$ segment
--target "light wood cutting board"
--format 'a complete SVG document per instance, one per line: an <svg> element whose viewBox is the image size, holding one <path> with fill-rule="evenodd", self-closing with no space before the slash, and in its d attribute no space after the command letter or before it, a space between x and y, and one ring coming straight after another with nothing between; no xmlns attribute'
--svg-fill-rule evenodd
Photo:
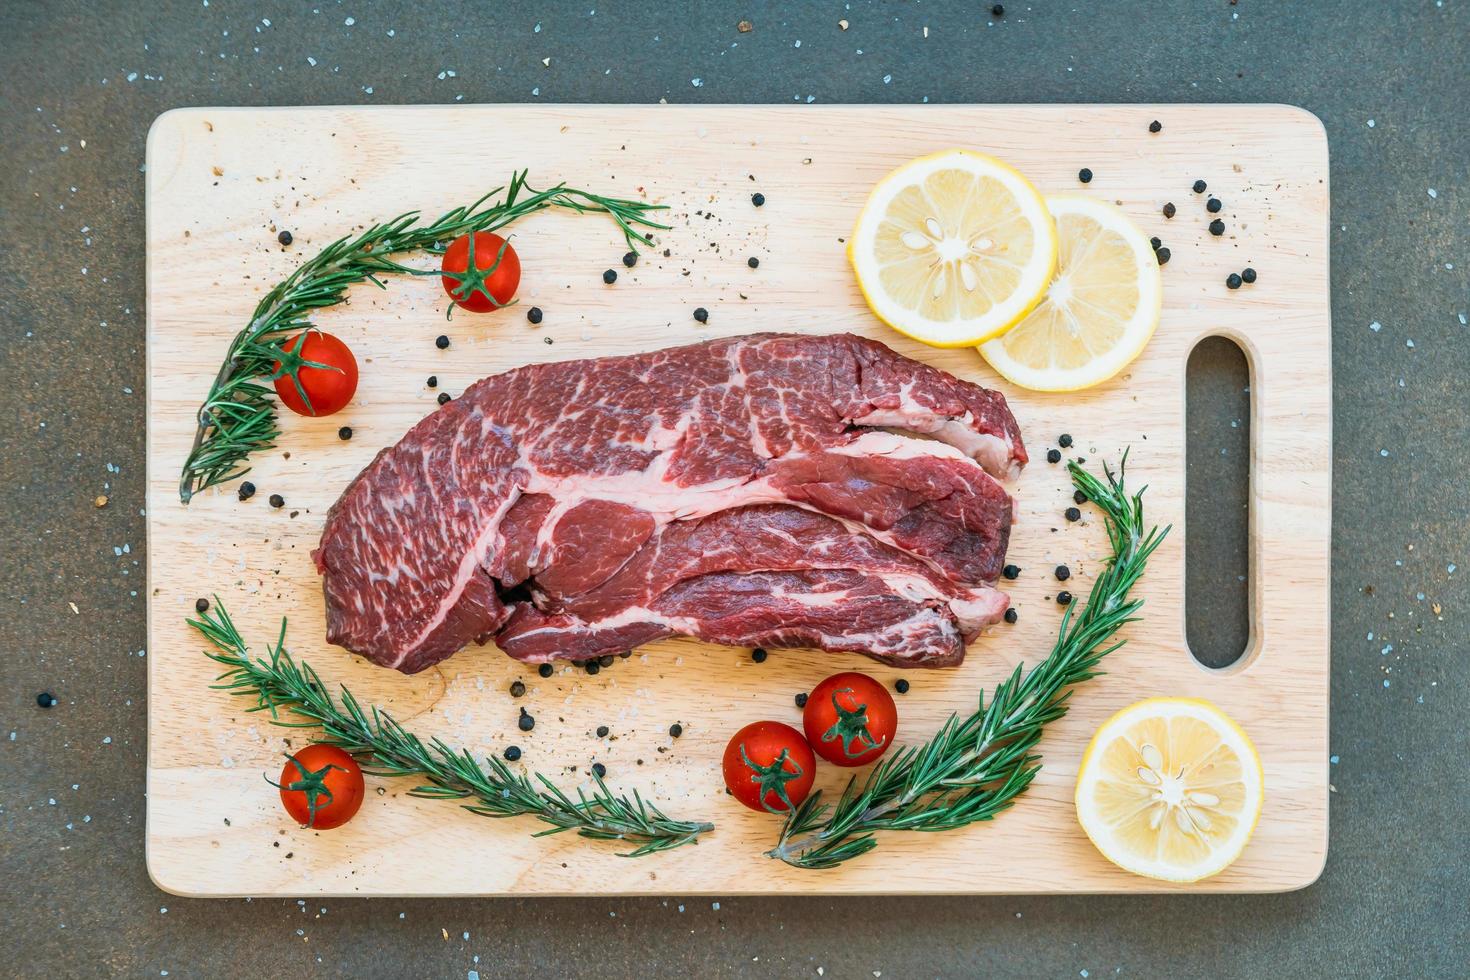
<svg viewBox="0 0 1470 980"><path fill-rule="evenodd" d="M1099 856L1077 827L1071 797L1080 754L1098 723L1147 695L1213 699L1248 730L1264 759L1267 803L1253 842L1231 870L1191 890L1266 891L1303 887L1318 876L1327 851L1329 638L1330 414L1327 139L1316 117L1288 106L622 107L544 106L183 110L162 115L148 138L148 531L149 668L148 869L161 888L185 895L376 895L1102 892L1181 890L1121 873ZM913 690L899 698L902 739L921 740L1020 662L1035 663L1049 650L1059 619L1049 568L1067 562L1082 595L1107 550L1099 521L1064 522L1071 488L1043 453L1065 431L1093 465L1131 448L1130 483L1147 483L1151 518L1176 528L1143 579L1144 619L1043 740L1044 770L1017 806L994 822L947 834L885 834L878 850L833 872L796 871L762 856L778 827L724 795L717 758L736 727L762 717L799 723L793 697L836 669L866 669L890 685L901 673L855 657L780 650L758 665L743 651L678 640L655 644L593 678L567 669L544 681L491 647L469 650L414 678L379 669L325 644L320 586L310 560L327 508L361 466L435 407L427 376L455 395L473 380L520 364L645 350L723 335L768 330L861 333L1009 396L1034 460L1015 489L1021 502L1010 558L1026 571L1010 589L1021 620L976 641L962 669L907 672ZM844 240L871 185L901 161L954 145L1004 157L1046 192L1080 192L1113 201L1169 246L1162 324L1143 357L1114 382L1074 396L1032 395L1001 382L972 350L932 351L901 338L869 315L845 261ZM669 204L672 227L631 271L619 263L626 246L605 218L542 214L513 227L524 270L519 309L446 321L434 279L362 287L317 322L352 345L362 365L359 397L340 416L315 421L286 414L280 447L253 460L257 497L241 504L231 486L180 504L176 486L198 406L230 340L263 292L331 239L413 207L432 215L472 200L525 165L535 186L556 182ZM517 743L527 764L574 789L598 760L616 789L639 790L674 816L714 820L718 828L700 845L634 861L569 835L534 840L532 819L488 820L449 804L408 798L411 781L372 779L363 812L345 829L321 834L296 829L261 776L278 772L287 731L208 686L216 673L183 618L208 593L219 593L258 652L286 614L294 653L417 731L487 754ZM1234 669L1200 668L1184 643L1184 366L1195 343L1221 333L1244 347L1252 369L1252 648ZM1226 200L1227 235L1213 239L1195 178ZM1255 287L1227 292L1224 277L1250 264L1262 272ZM529 735L514 725L522 704L540 719ZM826 767L818 785L836 789L843 775ZM538 329L523 314L532 304L546 311ZM519 702L506 689L518 677L529 689ZM279 228L296 236L290 249L275 244Z"/></svg>

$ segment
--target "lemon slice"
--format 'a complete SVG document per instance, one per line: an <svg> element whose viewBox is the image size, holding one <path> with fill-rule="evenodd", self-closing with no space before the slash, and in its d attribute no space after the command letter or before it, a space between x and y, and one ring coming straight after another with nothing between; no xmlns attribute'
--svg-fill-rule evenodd
<svg viewBox="0 0 1470 980"><path fill-rule="evenodd" d="M1083 757L1075 798L1080 824L1102 854L1119 867L1143 876L1177 882L1194 882L1218 873L1230 865L1243 851L1258 821L1263 799L1263 774L1259 758L1248 736L1218 708L1200 699L1157 698L1141 701L1117 713L1098 730Z"/></svg>
<svg viewBox="0 0 1470 980"><path fill-rule="evenodd" d="M916 159L896 169L875 186L857 222L847 251L861 289L874 314L901 333L935 347L974 346L1000 334L1024 316L1042 298L1055 266L1058 239L1043 199L1030 183L1010 166L983 154L954 149Z"/></svg>
<svg viewBox="0 0 1470 980"><path fill-rule="evenodd" d="M1099 384L1115 375L1141 353L1158 324L1162 297L1160 270L1149 241L1121 211L1108 204L1085 197L1053 196L1045 200L1056 222L1059 241L1059 266L1043 300L1020 322L1003 336L981 346L981 354L1000 374L1019 386L1038 391L1073 391Z"/></svg>

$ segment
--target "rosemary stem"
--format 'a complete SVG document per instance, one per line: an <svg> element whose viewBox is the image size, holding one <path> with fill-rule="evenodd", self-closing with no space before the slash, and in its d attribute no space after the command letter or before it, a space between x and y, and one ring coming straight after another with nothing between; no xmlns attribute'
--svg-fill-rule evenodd
<svg viewBox="0 0 1470 980"><path fill-rule="evenodd" d="M876 846L875 832L881 830L945 830L992 818L1023 792L1040 769L1035 749L1047 723L1065 714L1068 688L1095 675L1098 662L1124 644L1107 645L1116 632L1131 621L1143 602L1127 598L1149 557L1170 529L1143 531L1142 490L1130 498L1124 490L1122 465L1116 476L1104 465L1105 483L1074 464L1068 466L1074 485L1102 509L1113 552L1079 614L1075 605L1066 609L1052 653L1026 673L1018 666L966 719L954 714L931 740L916 747L903 749L870 771L861 785L854 778L835 805L822 803L820 791L792 811L770 856L800 868L828 868L857 857Z"/></svg>
<svg viewBox="0 0 1470 980"><path fill-rule="evenodd" d="M195 493L245 474L250 454L271 447L279 433L271 385L252 380L272 376L279 351L273 340L285 333L309 329L314 312L346 301L348 287L368 280L382 287L380 276L388 273L415 276L434 275L436 270L410 268L392 257L407 252L443 253L444 243L467 233L497 230L526 215L553 208L609 215L632 249L652 243L644 229L667 229L648 215L666 206L639 201L604 197L560 184L540 192L527 187L525 171L518 171L503 187L499 186L469 206L449 211L434 222L420 225L414 211L333 242L262 297L245 328L232 338L223 364L197 414L194 436L182 469L179 487L180 500L187 504ZM503 197L484 207L486 201L503 192Z"/></svg>
<svg viewBox="0 0 1470 980"><path fill-rule="evenodd" d="M595 788L590 796L579 789L575 801L539 773L529 777L517 773L496 757L480 762L468 752L453 749L437 738L426 743L378 708L365 709L345 687L336 700L309 664L296 662L285 649L285 622L268 658L253 658L217 596L214 608L188 623L215 647L205 654L226 668L215 687L236 695L255 698L254 710L268 710L277 725L323 729L322 741L336 745L365 762L371 774L401 777L416 776L428 782L409 792L420 797L469 801L462 805L476 814L493 817L532 816L549 826L536 836L571 830L590 839L623 841L636 846L626 856L641 856L696 842L713 824L672 819L634 792L632 798L612 794L600 776L594 776ZM304 720L292 721L281 717L284 711Z"/></svg>

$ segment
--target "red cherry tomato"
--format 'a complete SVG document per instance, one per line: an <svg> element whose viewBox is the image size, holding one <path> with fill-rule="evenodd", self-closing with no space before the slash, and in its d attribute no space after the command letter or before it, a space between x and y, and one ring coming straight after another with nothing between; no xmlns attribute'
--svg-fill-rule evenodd
<svg viewBox="0 0 1470 980"><path fill-rule="evenodd" d="M520 260L514 248L501 236L488 232L477 232L472 235L463 235L450 244L442 258L442 286L453 301L463 308L475 312L487 312L509 304L514 298L521 276ZM473 251L473 271L470 263Z"/></svg>
<svg viewBox="0 0 1470 980"><path fill-rule="evenodd" d="M810 693L803 714L803 725L808 742L821 758L840 767L862 766L879 758L892 743L897 727L897 713L893 698L879 682L862 673L846 672L827 677Z"/></svg>
<svg viewBox="0 0 1470 980"><path fill-rule="evenodd" d="M343 750L333 745L312 744L290 757L283 768L278 786L282 803L289 815L305 829L328 830L344 825L358 812L364 797L364 778L358 763Z"/></svg>
<svg viewBox="0 0 1470 980"><path fill-rule="evenodd" d="M813 785L816 764L811 748L801 734L790 726L774 721L759 721L742 728L730 740L723 755L723 773L727 787L741 803L753 810L781 813L799 806L807 797Z"/></svg>
<svg viewBox="0 0 1470 980"><path fill-rule="evenodd" d="M334 336L314 329L299 334L281 347L286 356L274 364L274 387L282 402L297 414L319 417L331 415L339 411L349 403L355 393L359 377L356 359L347 345Z"/></svg>

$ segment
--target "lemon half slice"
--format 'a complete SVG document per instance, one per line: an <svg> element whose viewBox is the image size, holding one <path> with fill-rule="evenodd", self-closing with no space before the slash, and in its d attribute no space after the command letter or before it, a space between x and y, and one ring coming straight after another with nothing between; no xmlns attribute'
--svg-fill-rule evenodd
<svg viewBox="0 0 1470 980"><path fill-rule="evenodd" d="M917 159L897 168L875 186L858 220L847 250L861 290L874 313L899 332L934 347L974 346L1002 333L1032 309L1044 294L1056 264L1057 238L1051 217L1038 191L1013 168L989 156L955 148Z"/></svg>
<svg viewBox="0 0 1470 980"><path fill-rule="evenodd" d="M1207 701L1182 698L1159 698L1142 701L1120 711L1100 728L1085 751L1074 799L1082 828L1104 856L1123 869L1148 877L1177 882L1194 882L1221 872L1242 853L1258 821L1263 801L1263 773L1260 760L1249 738L1229 717Z"/></svg>
<svg viewBox="0 0 1470 980"><path fill-rule="evenodd" d="M1158 324L1162 298L1160 268L1149 241L1123 213L1111 205L1085 197L1053 196L1045 200L1056 222L1059 244L1058 267L1046 294L1033 311L1005 335L981 346L981 353L996 370L1013 383L1034 391L1072 391L1097 385L1115 375L1142 352Z"/></svg>

